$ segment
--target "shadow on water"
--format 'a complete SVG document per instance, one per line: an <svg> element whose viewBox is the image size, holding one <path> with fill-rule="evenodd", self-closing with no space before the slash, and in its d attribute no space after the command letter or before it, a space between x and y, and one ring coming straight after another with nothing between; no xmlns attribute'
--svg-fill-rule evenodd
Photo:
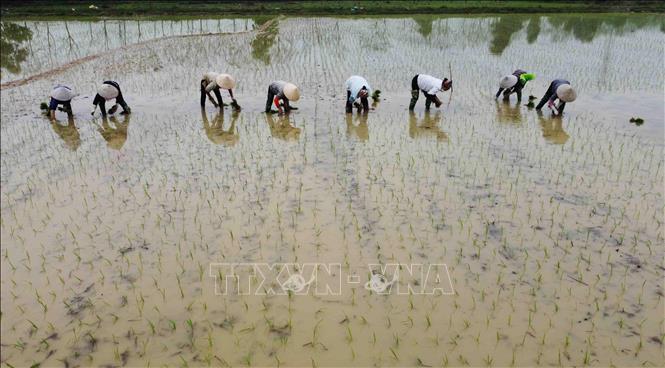
<svg viewBox="0 0 665 368"><path fill-rule="evenodd" d="M106 141L109 148L116 150L120 150L126 142L128 133L128 128L130 121L130 115L123 115L122 122L120 122L116 116L106 117L107 116L102 117L102 124L100 125L96 124L99 132Z"/></svg>
<svg viewBox="0 0 665 368"><path fill-rule="evenodd" d="M425 111L423 118L419 120L415 112L410 110L409 114L409 136L414 139L434 137L439 141L448 141L448 136L438 125L442 115L440 110L438 110L433 114L429 111Z"/></svg>
<svg viewBox="0 0 665 368"><path fill-rule="evenodd" d="M592 42L597 36L611 33L617 35L648 27L659 28L661 32L665 32L665 17L653 15L595 14L568 15L531 16L513 15L500 17L492 24L492 39L489 46L490 52L495 55L501 55L510 44L513 36L526 26L526 37L529 44L536 42L540 33L543 22L548 22L554 31L582 42Z"/></svg>
<svg viewBox="0 0 665 368"><path fill-rule="evenodd" d="M563 128L562 124L562 120L561 116L557 116L545 117L542 112L538 112L538 120L542 130L542 134L544 139L548 142L552 144L559 144L557 145L565 144L569 138L569 136Z"/></svg>
<svg viewBox="0 0 665 368"><path fill-rule="evenodd" d="M29 52L26 48L22 46L23 43L32 39L33 34L31 30L24 26L15 23L5 22L0 22L0 67L12 73L19 73L21 70L21 64L27 59Z"/></svg>
<svg viewBox="0 0 665 368"><path fill-rule="evenodd" d="M203 124L203 127L208 138L213 144L219 144L227 146L235 146L239 140L239 135L236 127L236 123L239 117L239 112L235 111L231 113L231 123L228 129L224 129L224 112L217 112L211 124L206 113L203 109L201 112Z"/></svg>
<svg viewBox="0 0 665 368"><path fill-rule="evenodd" d="M62 125L56 120L50 121L51 126L53 130L63 141L69 150L76 151L79 147L81 143L81 140L79 132L75 124L73 116L68 116L67 125Z"/></svg>
<svg viewBox="0 0 665 368"><path fill-rule="evenodd" d="M503 99L495 101L496 109L496 113L497 121L500 123L515 125L519 125L522 121L521 108L519 101L513 104L508 100Z"/></svg>
<svg viewBox="0 0 665 368"><path fill-rule="evenodd" d="M273 138L275 138L287 141L291 141L298 140L300 136L301 129L295 126L292 122L289 114L278 115L276 118L275 114L269 113L265 113L266 121L270 129L271 134Z"/></svg>
<svg viewBox="0 0 665 368"><path fill-rule="evenodd" d="M369 114L365 113L353 115L354 114L346 114L346 124L347 128L346 133L348 139L354 138L354 137L363 142L367 141L369 138L368 124L367 123Z"/></svg>
<svg viewBox="0 0 665 368"><path fill-rule="evenodd" d="M275 17L256 17L252 18L256 26L260 28L261 27L268 22L272 22L267 27L257 34L255 38L251 42L251 54L254 59L262 61L267 65L270 64L270 50L279 32L279 23Z"/></svg>

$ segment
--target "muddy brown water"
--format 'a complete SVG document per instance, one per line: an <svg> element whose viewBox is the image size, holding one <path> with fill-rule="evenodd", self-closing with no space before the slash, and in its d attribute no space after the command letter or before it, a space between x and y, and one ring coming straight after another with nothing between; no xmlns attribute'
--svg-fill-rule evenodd
<svg viewBox="0 0 665 368"><path fill-rule="evenodd" d="M22 86L2 90L1 154L2 364L16 366L170 365L405 366L664 365L663 238L663 82L663 16L650 15L595 15L583 21L578 16L480 17L467 18L407 17L359 19L282 18L260 32L158 39L101 56ZM328 281L343 275L342 295L216 295L210 264L215 263L310 263L341 264ZM379 295L365 289L369 264L446 264L453 295ZM235 92L243 112L198 108L198 78L207 70L228 71L239 81ZM416 72L447 76L450 62L455 85L451 100L443 93L443 108L425 112L422 96L414 113L407 112L410 80ZM568 78L580 94L560 119L525 107L527 95L541 96L553 78ZM107 79L118 80L134 113L105 119L89 116L96 83ZM344 115L344 80L352 74L364 75L383 98L367 116ZM263 115L267 85L276 78L298 83L303 96L290 116ZM48 123L38 107L56 82L68 83L80 94L74 101L73 121L58 111L58 123ZM523 102L493 100L499 78L520 66L538 77L527 85ZM100 52L92 46L61 64ZM646 119L641 127L627 122L633 115ZM35 29L32 44L48 44ZM37 74L60 65L28 69ZM84 35L97 41L99 31Z"/></svg>

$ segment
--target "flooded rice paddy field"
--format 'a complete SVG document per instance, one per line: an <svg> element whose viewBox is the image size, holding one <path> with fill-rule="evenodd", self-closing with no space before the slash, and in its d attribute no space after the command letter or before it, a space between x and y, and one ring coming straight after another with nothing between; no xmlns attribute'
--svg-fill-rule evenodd
<svg viewBox="0 0 665 368"><path fill-rule="evenodd" d="M663 82L663 16L573 15L516 17L343 19L325 18L276 18L256 32L157 39L103 55L28 84L2 90L1 158L2 364L16 366L166 365L403 366L664 365L663 268ZM214 262L340 263L342 275L358 276L362 283L342 285L341 295L216 295L210 264ZM447 264L454 295L379 295L364 289L369 264ZM516 102L493 101L499 78L518 67L537 73L523 94L541 97L552 78L570 79L580 95L560 119L538 113ZM228 71L238 79L237 97L244 110L238 114L198 109L198 79L207 70ZM446 93L442 109L425 113L423 97L412 115L407 111L410 81L417 72L447 76L450 62L455 82L451 103ZM344 115L344 80L351 74L363 74L384 98L368 116ZM118 80L134 113L105 119L89 115L96 84L106 79ZM303 96L289 117L263 115L267 85L276 78L298 83ZM55 124L40 115L39 107L55 82L67 82L78 92L71 122L61 112ZM646 119L641 127L627 122L633 115Z"/></svg>
<svg viewBox="0 0 665 368"><path fill-rule="evenodd" d="M189 19L185 20L169 19L156 21L134 20L68 21L29 21L3 22L3 32L8 44L3 44L13 56L3 59L2 83L47 71L71 61L87 56L105 52L116 52L123 47L160 38L185 36L199 34L211 34L246 32L252 30L256 24L252 18L242 19ZM11 46L10 40L21 42L15 51Z"/></svg>

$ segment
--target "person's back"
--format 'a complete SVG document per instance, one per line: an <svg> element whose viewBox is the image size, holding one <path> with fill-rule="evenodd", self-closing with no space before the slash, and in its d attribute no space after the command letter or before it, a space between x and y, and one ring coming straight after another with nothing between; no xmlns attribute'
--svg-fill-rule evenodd
<svg viewBox="0 0 665 368"><path fill-rule="evenodd" d="M499 83L499 89L495 95L495 99L499 97L500 94L503 93L504 99L508 100L511 94L516 93L518 101L521 101L523 88L525 87L528 81L535 79L535 74L531 73L528 73L524 70L520 69L516 69L512 74L502 77Z"/></svg>
<svg viewBox="0 0 665 368"><path fill-rule="evenodd" d="M552 81L553 88L556 93L556 89L560 86L566 84L570 85L570 82L564 79L556 79Z"/></svg>
<svg viewBox="0 0 665 368"><path fill-rule="evenodd" d="M275 95L276 96L283 97L283 89L287 82L280 80L276 80L278 81L273 81L269 86L269 91Z"/></svg>
<svg viewBox="0 0 665 368"><path fill-rule="evenodd" d="M364 86L367 90L370 95L371 93L371 88L368 82L365 78L360 76L355 75L348 78L345 84L346 89L350 91L352 96L357 96L358 93Z"/></svg>
<svg viewBox="0 0 665 368"><path fill-rule="evenodd" d="M417 79L418 83L418 86L421 91L425 92L430 95L434 95L439 92L442 88L443 80L437 78L430 75L423 74L419 74Z"/></svg>
<svg viewBox="0 0 665 368"><path fill-rule="evenodd" d="M66 102L70 101L73 97L73 90L69 87L61 84L56 84L51 92L50 97L62 102Z"/></svg>
<svg viewBox="0 0 665 368"><path fill-rule="evenodd" d="M346 112L351 114L354 103L360 109L361 107L365 112L369 112L369 107L368 98L371 92L371 88L367 80L360 76L354 75L347 79L345 83L347 93ZM357 99L360 99L360 103L358 103Z"/></svg>
<svg viewBox="0 0 665 368"><path fill-rule="evenodd" d="M558 78L551 82L546 92L536 107L536 110L540 110L546 104L554 113L558 115L562 114L567 102L573 102L577 96L575 90L571 87L570 82L564 79ZM558 98L559 102L559 106L555 106L555 102Z"/></svg>
<svg viewBox="0 0 665 368"><path fill-rule="evenodd" d="M107 116L107 113L112 114L116 111L118 104L123 108L123 115L131 113L131 109L126 102L119 85L116 81L109 80L105 81L98 87L97 92L93 100L94 107L90 115L94 115L94 114L98 105L103 116ZM115 104L106 112L106 101L112 100L115 99Z"/></svg>
<svg viewBox="0 0 665 368"><path fill-rule="evenodd" d="M421 92L425 95L426 99L425 106L426 110L429 110L431 103L434 102L436 107L440 107L442 103L436 95L439 91L446 91L452 88L452 81L447 78L441 79L425 74L418 74L413 77L411 84L411 95L412 97L409 106L409 111L413 110Z"/></svg>
<svg viewBox="0 0 665 368"><path fill-rule="evenodd" d="M265 111L267 113L271 113L271 105L273 104L277 108L279 113L288 112L296 108L290 105L290 101L298 101L300 97L300 93L298 87L292 83L281 80L278 80L273 82L269 85L268 90Z"/></svg>
<svg viewBox="0 0 665 368"><path fill-rule="evenodd" d="M206 86L205 87L208 92L212 91L212 89L216 87L216 79L219 74L219 73L209 71L209 72L204 73L202 77L202 81L205 81Z"/></svg>
<svg viewBox="0 0 665 368"><path fill-rule="evenodd" d="M72 112L71 101L75 95L73 91L70 87L60 84L55 85L50 94L49 111L49 115L52 120L56 119L55 118L55 111L58 107L58 105L62 105L65 112L70 116L72 116Z"/></svg>

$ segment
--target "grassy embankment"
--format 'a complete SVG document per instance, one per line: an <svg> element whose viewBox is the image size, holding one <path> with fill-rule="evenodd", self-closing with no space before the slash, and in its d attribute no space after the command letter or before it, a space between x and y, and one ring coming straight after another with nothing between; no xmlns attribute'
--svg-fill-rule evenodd
<svg viewBox="0 0 665 368"><path fill-rule="evenodd" d="M2 19L58 17L86 18L123 17L208 17L254 15L338 15L342 16L355 15L424 14L471 14L494 13L581 13L604 12L665 12L665 4L659 1L611 1L573 2L533 1L353 1L307 1L229 2L193 1L189 2L167 1L60 1L29 0L25 1L7 1L2 4ZM89 8L93 4L98 8Z"/></svg>

